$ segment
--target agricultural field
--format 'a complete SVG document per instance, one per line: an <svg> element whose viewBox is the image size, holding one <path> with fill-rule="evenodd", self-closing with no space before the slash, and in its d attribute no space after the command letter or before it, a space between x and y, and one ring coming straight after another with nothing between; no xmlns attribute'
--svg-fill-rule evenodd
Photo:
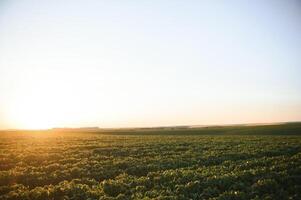
<svg viewBox="0 0 301 200"><path fill-rule="evenodd" d="M17 199L22 200L87 199L94 200L117 199L121 200L130 199L162 199L167 200L184 199L301 199L301 125L297 123L288 125L249 127L220 127L195 129L139 130L89 132L65 131L12 131L0 132L0 200Z"/></svg>

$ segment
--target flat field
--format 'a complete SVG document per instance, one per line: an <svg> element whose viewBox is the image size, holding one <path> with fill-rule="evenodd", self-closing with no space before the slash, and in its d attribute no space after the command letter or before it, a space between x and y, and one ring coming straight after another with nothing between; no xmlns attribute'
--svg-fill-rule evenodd
<svg viewBox="0 0 301 200"><path fill-rule="evenodd" d="M0 199L40 200L55 199L168 199L301 199L301 124L286 125L250 127L219 127L188 130L184 129L155 129L147 130L103 131L90 133L58 131L12 131L0 132Z"/></svg>

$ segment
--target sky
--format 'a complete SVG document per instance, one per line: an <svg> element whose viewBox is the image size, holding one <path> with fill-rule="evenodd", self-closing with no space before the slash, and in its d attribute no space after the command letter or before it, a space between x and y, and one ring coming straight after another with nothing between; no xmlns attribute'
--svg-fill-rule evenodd
<svg viewBox="0 0 301 200"><path fill-rule="evenodd" d="M57 127L78 127L93 126L106 127L127 127L256 123L265 123L287 121L301 121L301 2L297 0L243 0L171 1L121 0L103 1L55 0L51 1L37 0L0 0L0 129L35 129Z"/></svg>

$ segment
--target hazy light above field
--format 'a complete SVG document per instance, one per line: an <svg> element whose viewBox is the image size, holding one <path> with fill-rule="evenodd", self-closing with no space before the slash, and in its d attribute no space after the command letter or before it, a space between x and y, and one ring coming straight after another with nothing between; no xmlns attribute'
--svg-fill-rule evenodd
<svg viewBox="0 0 301 200"><path fill-rule="evenodd" d="M301 120L301 6L298 0L279 1L275 0L241 1L37 1L0 1L0 128L33 128L94 126L107 127L178 125L190 124L205 124L292 121Z"/></svg>

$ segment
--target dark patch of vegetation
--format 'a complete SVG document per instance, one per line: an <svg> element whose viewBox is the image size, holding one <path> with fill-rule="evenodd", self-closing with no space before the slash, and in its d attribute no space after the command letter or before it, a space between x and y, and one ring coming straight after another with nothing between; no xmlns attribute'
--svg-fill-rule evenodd
<svg viewBox="0 0 301 200"><path fill-rule="evenodd" d="M182 127L175 127L155 128L129 129L131 130L124 129L108 131L109 130L103 130L99 132L103 134L118 135L301 135L301 122L295 122L293 123L276 124L266 125L258 125L254 126L248 125L242 126L244 125L228 126L213 126L196 128Z"/></svg>

